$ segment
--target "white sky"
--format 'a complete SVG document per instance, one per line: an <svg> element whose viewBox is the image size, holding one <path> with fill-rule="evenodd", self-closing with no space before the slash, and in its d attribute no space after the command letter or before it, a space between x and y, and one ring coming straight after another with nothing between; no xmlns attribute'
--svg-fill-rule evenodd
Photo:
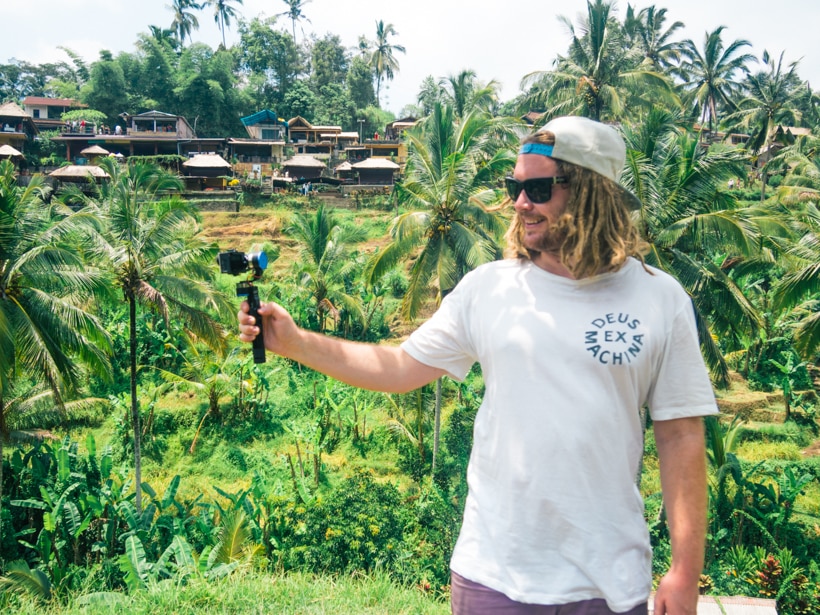
<svg viewBox="0 0 820 615"><path fill-rule="evenodd" d="M502 84L503 101L518 95L521 78L530 72L550 69L554 58L568 49L569 35L556 16L565 15L577 24L577 16L587 8L584 0L309 0L302 10L310 22L297 23L297 40L303 40L300 24L306 34L338 34L345 46L356 47L360 34L374 40L377 20L393 24L398 33L390 42L405 46L407 54L396 54L401 68L393 81L383 85L382 105L397 114L405 104L414 104L421 82L428 74L440 79L471 68L484 83L492 79ZM138 32L146 32L151 24L169 28L173 18L169 0L0 0L0 64L14 58L35 63L69 59L57 46L69 47L90 63L98 58L100 49L133 52ZM815 90L820 89L820 51L817 43L820 20L820 2L812 0L669 0L656 2L635 0L634 7L667 7L667 25L680 20L687 26L675 38L690 38L702 49L705 32L724 24L723 42L745 39L753 43L750 52L759 58L765 48L775 57L785 50L785 62L800 60L798 72ZM287 8L284 0L244 0L242 5L233 4L244 18L281 13ZM222 38L214 23L212 9L207 8L197 14L201 28L193 33L194 40L216 47ZM229 46L239 40L234 22L225 34ZM623 20L628 2L616 1L617 15ZM291 31L291 22L282 16L277 27Z"/></svg>

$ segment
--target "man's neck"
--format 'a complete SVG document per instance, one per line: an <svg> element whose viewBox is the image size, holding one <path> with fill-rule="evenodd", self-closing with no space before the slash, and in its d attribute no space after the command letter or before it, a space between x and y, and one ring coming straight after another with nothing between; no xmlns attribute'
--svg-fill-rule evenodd
<svg viewBox="0 0 820 615"><path fill-rule="evenodd" d="M561 261L559 253L548 251L541 251L533 254L532 259L533 263L540 268L554 275L571 279L576 279L572 273Z"/></svg>

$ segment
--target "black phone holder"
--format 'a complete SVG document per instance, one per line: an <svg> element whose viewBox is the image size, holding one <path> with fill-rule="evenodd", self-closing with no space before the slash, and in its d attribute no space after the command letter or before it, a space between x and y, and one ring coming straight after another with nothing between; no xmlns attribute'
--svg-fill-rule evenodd
<svg viewBox="0 0 820 615"><path fill-rule="evenodd" d="M249 305L249 313L254 317L256 325L259 329L259 333L252 343L252 350L254 363L262 363L266 362L262 319L259 316L258 311L260 304L258 289L253 282L261 278L263 273L267 266L268 262L265 252L245 254L236 250L231 250L218 254L217 259L221 272L232 275L239 275L250 270L249 279L236 283L236 296L245 299Z"/></svg>

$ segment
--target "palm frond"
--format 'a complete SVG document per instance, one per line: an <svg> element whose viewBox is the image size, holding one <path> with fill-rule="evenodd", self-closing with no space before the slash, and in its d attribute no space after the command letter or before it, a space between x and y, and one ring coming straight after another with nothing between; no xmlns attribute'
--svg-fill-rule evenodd
<svg viewBox="0 0 820 615"><path fill-rule="evenodd" d="M6 575L0 578L0 592L4 593L22 591L43 602L50 600L52 593L52 585L47 575L40 570L36 569L32 570L24 560L18 560L8 564L6 568Z"/></svg>

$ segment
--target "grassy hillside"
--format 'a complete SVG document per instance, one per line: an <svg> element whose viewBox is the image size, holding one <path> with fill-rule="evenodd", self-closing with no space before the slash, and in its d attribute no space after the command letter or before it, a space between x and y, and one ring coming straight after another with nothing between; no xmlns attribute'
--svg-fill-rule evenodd
<svg viewBox="0 0 820 615"><path fill-rule="evenodd" d="M429 473L432 435L432 389L399 397L361 391L327 379L289 361L271 356L261 369L241 365L234 384L220 396L218 413L209 415L207 396L193 388L166 389L145 369L140 390L143 419L143 479L161 500L180 483L172 499L191 516L187 523L201 523L199 551L240 494L249 494L247 503L266 537L265 553L249 556L240 570L221 580L191 575L147 583L139 592L120 585L114 594L97 594L121 564L90 564L64 578L57 597L45 605L23 594L0 596L0 607L14 607L14 612L70 614L90 612L177 613L446 613L447 559L459 525L472 420L484 386L476 373L461 384L445 379L440 466L434 485ZM805 391L806 404L795 410L803 422L786 421L782 393L756 390L735 373L729 389L717 391L724 429L737 414L743 421L731 452L740 460L740 469L760 485L744 485L762 495L764 485L777 485L785 468L794 468L798 476L813 476L787 504L781 525L790 541L795 539L794 519L811 529L820 518L820 437L810 414L816 404L815 391ZM211 212L201 214L203 234L224 249L273 249L277 255L261 285L270 294L295 292L292 267L302 258L297 242L285 233L296 211L314 212L317 204L301 201L280 206L244 207L239 213ZM87 454L86 437L92 436L98 451L108 450L116 474L132 494L129 408L121 397L107 416L90 416L55 431L54 449L66 435L76 444L78 460ZM652 431L648 432L641 484L654 541L659 541L655 572L660 576L669 562L660 513L660 481ZM364 235L353 251L366 254L384 244L394 212L369 208L336 210L335 215ZM740 574L736 586L725 585L735 566L714 549L708 559L717 592L757 595L758 588ZM386 343L394 343L417 325L395 321ZM766 546L772 549L787 544L776 531ZM235 280L225 275L221 281L229 290ZM173 523L175 513L170 506L164 522ZM779 502L769 510L770 516L782 513ZM254 391L239 401L238 389ZM714 534L712 545L727 536ZM756 504L770 506L765 497Z"/></svg>

